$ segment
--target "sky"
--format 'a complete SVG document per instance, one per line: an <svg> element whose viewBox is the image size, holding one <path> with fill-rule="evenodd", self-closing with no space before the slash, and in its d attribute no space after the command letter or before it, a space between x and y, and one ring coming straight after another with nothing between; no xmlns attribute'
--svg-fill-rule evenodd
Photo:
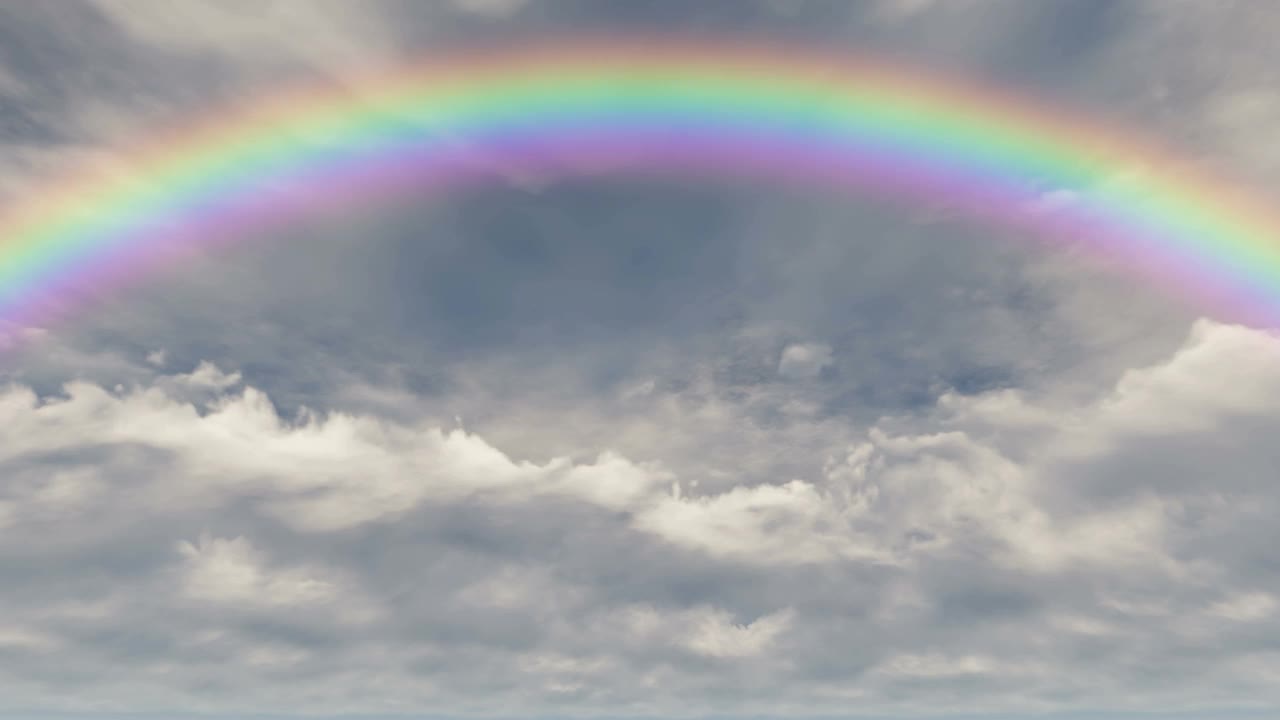
<svg viewBox="0 0 1280 720"><path fill-rule="evenodd" d="M1258 718L1280 715L1280 447L1280 336L1232 323L1102 263L932 207L828 194L592 177L502 183L297 223L149 277L0 353L0 718L711 718ZM310 83L343 86L364 74L467 43L562 38L596 30L769 38L947 71L1156 137L1188 159L1280 203L1280 4L1229 0L219 0L0 1L0 208L40 195L47 179L102 158L126 164L133 139Z"/></svg>

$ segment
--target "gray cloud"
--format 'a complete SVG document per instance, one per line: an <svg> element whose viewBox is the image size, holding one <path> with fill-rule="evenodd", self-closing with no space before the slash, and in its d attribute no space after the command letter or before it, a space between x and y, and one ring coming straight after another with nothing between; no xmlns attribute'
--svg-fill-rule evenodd
<svg viewBox="0 0 1280 720"><path fill-rule="evenodd" d="M1264 474L1277 460L1265 441L1280 423L1272 403L1280 378L1269 361L1280 345L1264 333L1206 322L1165 362L1130 372L1111 389L1084 405L1064 406L1014 390L944 396L927 418L888 418L867 431L850 426L828 437L823 470L812 477L704 488L658 464L638 463L608 451L589 461L518 462L477 434L341 414L281 420L264 395L209 366L115 393L81 382L50 398L15 385L0 396L6 438L0 468L9 479L0 508L5 576L4 678L30 689L7 702L76 710L48 693L71 682L79 696L144 709L203 707L218 711L378 709L370 681L399 703L465 710L476 696L545 711L710 711L833 712L854 701L867 710L931 710L976 693L993 697L989 710L1029 710L1086 688L1092 701L1129 709L1228 699L1233 692L1272 702L1279 636L1270 633L1280 591L1269 563L1275 500ZM1241 368L1246 383L1225 388L1205 367ZM668 419L676 430L701 424L697 412ZM201 400L182 399L192 389L216 393Z"/></svg>

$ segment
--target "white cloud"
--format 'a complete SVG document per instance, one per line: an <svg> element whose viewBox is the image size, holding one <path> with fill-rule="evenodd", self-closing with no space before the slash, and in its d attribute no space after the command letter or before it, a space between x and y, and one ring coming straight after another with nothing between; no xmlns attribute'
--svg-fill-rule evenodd
<svg viewBox="0 0 1280 720"><path fill-rule="evenodd" d="M776 652L780 642L792 628L796 615L793 608L782 608L759 616L748 622L736 622L731 612L719 607L703 605L677 610L661 610L650 605L628 605L608 614L603 621L616 631L610 633L618 643L639 648L657 649L674 648L695 656L728 661L756 658Z"/></svg>
<svg viewBox="0 0 1280 720"><path fill-rule="evenodd" d="M223 390L234 386L240 383L241 377L239 372L226 373L222 371L213 364L206 361L199 364L193 372L185 375L179 375L174 378L178 383L201 389ZM163 364L162 358L159 364Z"/></svg>
<svg viewBox="0 0 1280 720"><path fill-rule="evenodd" d="M794 479L784 484L733 488L724 493L705 497L668 497L642 512L637 519L637 526L670 542L719 557L732 558L751 563L780 564L833 561L842 558L875 558L878 550L861 544L840 502L810 483Z"/></svg>
<svg viewBox="0 0 1280 720"><path fill-rule="evenodd" d="M728 613L721 611L709 611L697 622L695 630L687 639L687 646L696 653L715 658L743 658L757 656L769 651L778 638L790 628L795 614L788 609L766 615L746 624L734 623Z"/></svg>
<svg viewBox="0 0 1280 720"><path fill-rule="evenodd" d="M1096 431L1101 435L1159 434L1171 435L1209 430L1226 418L1272 414L1276 408L1269 398L1280 386L1280 370L1275 362L1278 339L1265 333L1244 328L1201 321L1194 326L1187 345L1173 358L1164 365L1128 372L1098 409L1098 415L1107 420L1107 426ZM1229 368L1229 376L1223 377L1224 368Z"/></svg>
<svg viewBox="0 0 1280 720"><path fill-rule="evenodd" d="M657 467L643 467L606 452L593 463L572 464L560 458L541 465L514 461L479 437L462 431L400 426L371 418L336 414L322 418L306 411L295 423L284 422L267 396L251 387L235 395L223 394L211 400L205 412L178 397L186 387L223 392L240 383L240 376L203 362L193 373L162 378L152 387L117 393L84 382L68 383L65 397L39 399L27 388L14 387L0 394L0 418L9 430L8 441L0 451L0 461L89 445L140 445L172 453L172 472L189 479L181 494L159 484L149 496L150 503L183 502L199 497L227 499L241 492L267 493L268 508L290 526L317 531L346 528L408 511L421 503L455 502L480 493L515 499L544 494L559 495L610 508L628 508L668 482L670 476ZM91 476L100 471L83 469Z"/></svg>
<svg viewBox="0 0 1280 720"><path fill-rule="evenodd" d="M1256 468L1273 468L1270 446L1252 441L1280 430L1279 374L1265 359L1280 356L1280 341L1256 330L1201 322L1172 357L1120 377L1112 388L1080 404L1010 389L977 396L946 395L930 415L886 418L874 428L852 431L817 476L748 484L728 477L700 484L606 449L590 460L519 461L477 433L359 415L306 413L286 422L266 395L213 364L112 392L87 382L70 383L62 396L41 396L19 385L0 392L0 470L12 479L0 494L7 518L0 535L56 537L56 548L29 547L32 559L52 551L98 571L64 570L107 604L91 609L27 599L45 580L0 589L0 606L24 632L7 643L70 663L84 627L151 621L182 629L184 652L226 656L227 672L305 672L329 685L346 682L328 661L383 673L407 702L455 703L476 676L457 675L432 658L463 652L488 668L491 697L538 697L546 709L593 698L607 706L665 686L676 697L748 678L777 699L804 696L810 711L855 694L875 707L894 708L893 689L912 682L921 703L958 678L996 685L1017 672L1059 691L1095 677L1072 660L1082 643L1123 642L1137 662L1160 665L1170 642L1201 642L1237 626L1265 626L1280 592L1240 549L1269 553L1276 500ZM291 628L282 635L245 638L235 617ZM118 576L104 574L103 552L141 565ZM423 666L438 682L410 684L394 667ZM1216 667L1236 667L1241 657L1225 645L1205 658ZM182 624L193 612L212 626L194 632ZM704 418L704 408L690 406L679 428ZM1008 631L982 625L992 611L1004 618ZM1248 375L1223 388L1224 367ZM361 642L345 638L343 628L360 628ZM198 402L183 397L195 385L205 393ZM193 540L193 521L210 530ZM177 599L159 590L176 582Z"/></svg>
<svg viewBox="0 0 1280 720"><path fill-rule="evenodd" d="M832 349L826 345L814 343L790 345L783 350L778 367L779 374L789 379L804 379L816 377L822 369L832 364L833 360Z"/></svg>
<svg viewBox="0 0 1280 720"><path fill-rule="evenodd" d="M336 591L334 584L319 578L305 569L272 570L258 551L243 536L232 539L213 538L205 535L196 542L182 541L177 548L184 560L184 591L194 599L208 602L289 607L323 602L333 599Z"/></svg>

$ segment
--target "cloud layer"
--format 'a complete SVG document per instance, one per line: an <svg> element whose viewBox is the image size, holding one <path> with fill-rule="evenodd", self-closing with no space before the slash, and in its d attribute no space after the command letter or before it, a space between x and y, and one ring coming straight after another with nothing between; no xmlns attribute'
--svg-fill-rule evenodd
<svg viewBox="0 0 1280 720"><path fill-rule="evenodd" d="M0 501L0 571L13 580L0 593L6 624L0 636L7 710L36 705L66 710L118 706L137 711L200 707L215 711L392 710L428 706L463 712L483 692L486 708L625 712L832 712L854 701L867 710L939 710L960 697L991 696L987 710L1032 710L1085 690L1094 701L1132 709L1247 697L1273 703L1280 658L1275 619L1280 586L1270 568L1278 503L1270 481L1280 458L1269 438L1279 431L1280 340L1258 331L1203 322L1165 362L1128 372L1110 390L1082 405L1062 406L1011 389L970 396L945 395L925 418L889 418L828 448L820 475L704 490L658 464L634 462L603 447L595 459L519 462L474 432L339 414L280 416L266 395L211 365L115 390L75 381L51 397L14 385L0 393L5 488ZM1230 381L1213 369L1236 368Z"/></svg>

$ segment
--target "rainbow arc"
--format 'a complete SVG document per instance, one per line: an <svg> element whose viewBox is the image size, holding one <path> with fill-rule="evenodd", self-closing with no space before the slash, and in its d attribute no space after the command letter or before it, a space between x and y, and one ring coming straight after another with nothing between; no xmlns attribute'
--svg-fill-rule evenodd
<svg viewBox="0 0 1280 720"><path fill-rule="evenodd" d="M149 141L128 153L134 172L114 175L88 172L55 182L0 215L0 321L33 325L179 261L188 249L243 240L313 213L343 210L433 188L461 187L502 177L494 168L549 174L604 173L657 175L701 183L752 179L866 193L963 208L984 220L1031 230L1029 237L1069 241L1124 260L1130 272L1218 315L1268 327L1280 323L1280 219L1267 203L1143 138L1023 98L866 58L822 54L770 44L611 37L566 39L499 51L459 53L386 70L350 86L283 93Z"/></svg>

